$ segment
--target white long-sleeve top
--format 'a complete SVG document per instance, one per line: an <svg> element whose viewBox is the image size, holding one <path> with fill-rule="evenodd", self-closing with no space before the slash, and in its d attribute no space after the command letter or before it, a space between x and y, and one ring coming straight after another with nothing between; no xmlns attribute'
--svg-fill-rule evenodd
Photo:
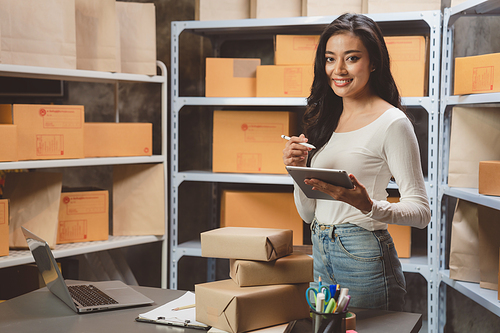
<svg viewBox="0 0 500 333"><path fill-rule="evenodd" d="M311 223L315 216L320 224L330 224L351 223L371 231L387 229L387 224L409 225L414 227L423 228L429 223L431 214L422 171L418 144L412 124L404 113L395 107L386 111L373 122L355 131L340 133L334 132L328 143L317 152L310 163L312 167L322 168L341 169L353 174L366 188L373 202L372 211L365 213L344 202L332 200L319 200L307 198L295 183L294 196L297 209L304 222ZM399 203L390 203L386 200L388 195L386 189L392 175L395 179L401 196Z"/></svg>

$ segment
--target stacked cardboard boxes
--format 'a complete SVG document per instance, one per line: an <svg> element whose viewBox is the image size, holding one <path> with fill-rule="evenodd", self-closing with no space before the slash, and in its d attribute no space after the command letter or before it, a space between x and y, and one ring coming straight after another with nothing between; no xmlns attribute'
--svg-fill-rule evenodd
<svg viewBox="0 0 500 333"><path fill-rule="evenodd" d="M229 258L231 267L231 279L195 285L196 305L196 320L219 329L233 333L237 333L285 323L294 320L309 317L309 307L306 301L305 293L309 283L313 281L313 259L306 254L292 254L292 230L282 229L226 227L201 233L202 257Z"/></svg>

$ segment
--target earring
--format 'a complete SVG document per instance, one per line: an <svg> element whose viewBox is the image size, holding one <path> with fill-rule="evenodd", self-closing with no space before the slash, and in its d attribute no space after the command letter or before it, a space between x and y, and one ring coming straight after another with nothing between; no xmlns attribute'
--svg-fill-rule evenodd
<svg viewBox="0 0 500 333"><path fill-rule="evenodd" d="M371 72L374 72L375 70L375 68L373 68L372 67Z"/></svg>

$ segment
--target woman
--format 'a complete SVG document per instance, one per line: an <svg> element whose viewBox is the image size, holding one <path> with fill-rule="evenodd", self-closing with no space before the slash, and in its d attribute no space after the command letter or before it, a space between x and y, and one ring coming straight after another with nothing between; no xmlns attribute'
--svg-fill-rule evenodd
<svg viewBox="0 0 500 333"><path fill-rule="evenodd" d="M344 14L336 19L325 29L320 38L315 59L314 79L304 119L304 133L288 141L283 152L284 165L307 166L347 170L354 185L353 189L337 187L315 179L306 180L314 189L328 194L337 200L317 200L307 198L296 184L294 191L296 207L304 221L311 223L315 281L321 278L323 283L338 284L349 289L351 297L351 306L401 311L404 305L405 281L401 266L391 237L387 231L387 224L407 225L424 228L430 220L430 210L422 172L418 145L411 122L402 110L401 99L390 70L389 55L381 32L377 24L364 15ZM392 176L396 179L401 196L399 204L386 202L387 195L386 188ZM314 150L298 144L302 142L310 142L319 149Z"/></svg>

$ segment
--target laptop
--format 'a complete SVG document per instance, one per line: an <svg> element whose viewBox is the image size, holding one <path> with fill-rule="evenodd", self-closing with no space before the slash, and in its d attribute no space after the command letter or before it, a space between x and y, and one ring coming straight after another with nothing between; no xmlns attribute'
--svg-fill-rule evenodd
<svg viewBox="0 0 500 333"><path fill-rule="evenodd" d="M73 310L78 313L101 311L129 307L152 304L154 301L143 295L121 281L111 281L93 282L67 285L59 269L52 252L47 242L37 236L22 226L22 230L32 254L44 281L49 290Z"/></svg>

